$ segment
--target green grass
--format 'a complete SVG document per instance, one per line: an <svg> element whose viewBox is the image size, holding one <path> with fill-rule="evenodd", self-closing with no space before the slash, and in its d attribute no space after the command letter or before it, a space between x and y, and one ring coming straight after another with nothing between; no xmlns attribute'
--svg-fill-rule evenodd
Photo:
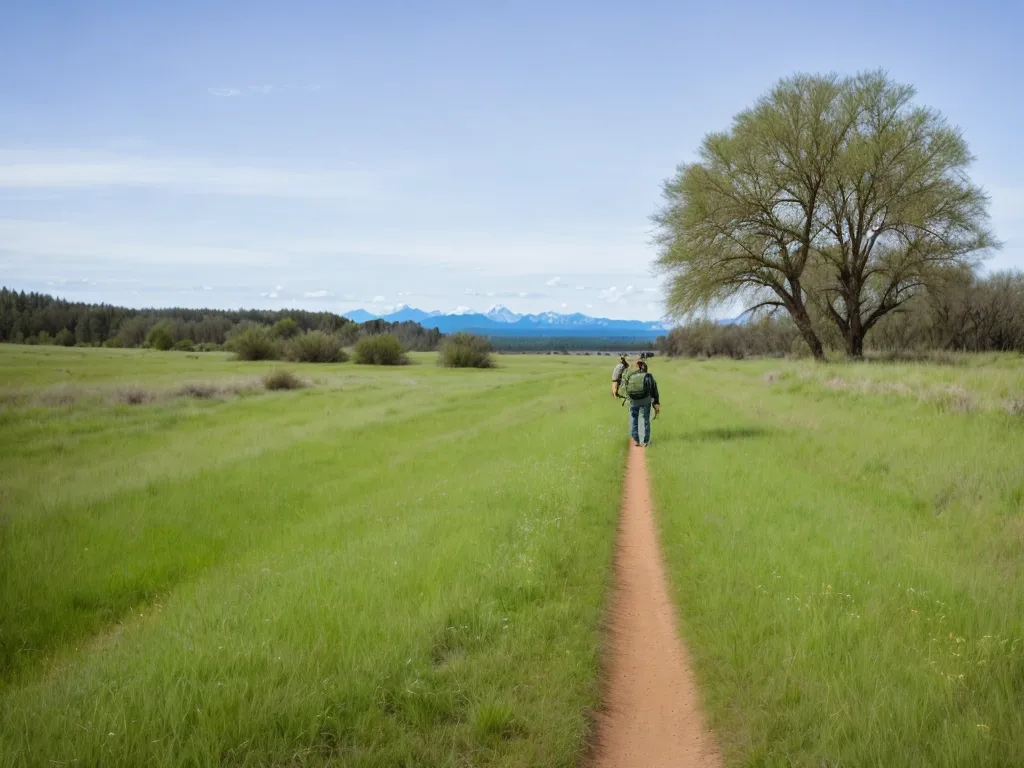
<svg viewBox="0 0 1024 768"><path fill-rule="evenodd" d="M589 714L599 702L601 632L621 484L627 416L608 395L611 358L498 356L495 370L444 370L423 353L403 368L238 362L225 355L0 346L0 765L576 765L589 746ZM1024 360L980 355L949 364L828 364L777 361L651 362L664 401L649 458L662 542L691 657L728 766L1024 766L1024 408ZM259 382L280 367L310 383L302 390L267 392ZM142 405L125 404L128 389L149 395Z"/></svg>
<svg viewBox="0 0 1024 768"><path fill-rule="evenodd" d="M389 370L349 366L287 367L314 381L310 389L215 399L169 398L130 407L92 396L60 407L39 406L28 391L63 382L97 392L119 386L126 370L137 387L170 389L188 382L259 375L280 364L234 363L221 356L1 347L0 360L8 401L1 411L0 473L0 764L477 765L574 765L587 745L589 713L597 703L600 633L620 491L623 442L609 439L620 424L603 388L589 387L597 361L502 359L499 371L451 372L424 364Z"/></svg>
<svg viewBox="0 0 1024 768"><path fill-rule="evenodd" d="M703 695L730 766L1024 766L1024 418L999 407L1003 399L1024 397L1024 366L1018 357L981 359L966 367L798 364L774 362L659 363L653 367L666 403L663 416L655 424L651 469L664 550ZM940 394L951 385L976 405L966 409Z"/></svg>

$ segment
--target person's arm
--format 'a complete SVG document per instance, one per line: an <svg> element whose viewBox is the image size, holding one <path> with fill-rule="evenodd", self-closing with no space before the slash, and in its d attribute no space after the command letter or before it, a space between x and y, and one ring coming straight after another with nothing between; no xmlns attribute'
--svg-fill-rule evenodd
<svg viewBox="0 0 1024 768"><path fill-rule="evenodd" d="M651 385L652 391L653 405L656 411L660 411L660 397L656 381L651 374Z"/></svg>

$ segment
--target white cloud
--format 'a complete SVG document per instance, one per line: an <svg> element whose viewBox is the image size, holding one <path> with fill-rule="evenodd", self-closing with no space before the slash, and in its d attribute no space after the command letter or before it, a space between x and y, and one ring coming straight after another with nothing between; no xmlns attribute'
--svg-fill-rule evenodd
<svg viewBox="0 0 1024 768"><path fill-rule="evenodd" d="M548 281L547 281L546 285L551 286L557 286L561 284L561 277L555 277Z"/></svg>
<svg viewBox="0 0 1024 768"><path fill-rule="evenodd" d="M383 191L381 182L390 172L373 172L365 170L323 171L312 172L245 165L222 165L189 158L129 156L106 153L72 151L38 152L10 152L0 150L0 189L44 189L49 190L123 187L159 188L181 193L226 195L242 197L304 198L313 199L358 199L379 198Z"/></svg>
<svg viewBox="0 0 1024 768"><path fill-rule="evenodd" d="M208 91L211 95L223 97L229 97L236 96L241 94L241 90L234 88L209 88Z"/></svg>
<svg viewBox="0 0 1024 768"><path fill-rule="evenodd" d="M592 309L594 305L593 304L587 303L585 306L585 308L590 309Z"/></svg>
<svg viewBox="0 0 1024 768"><path fill-rule="evenodd" d="M274 85L261 85L259 86L249 86L248 91L252 93L259 93L265 95L270 94L274 89Z"/></svg>
<svg viewBox="0 0 1024 768"><path fill-rule="evenodd" d="M519 298L527 298L528 294L527 292L519 292L518 295Z"/></svg>
<svg viewBox="0 0 1024 768"><path fill-rule="evenodd" d="M383 303L387 299L383 296L377 295L379 296L374 296L372 300L372 303L377 304Z"/></svg>
<svg viewBox="0 0 1024 768"><path fill-rule="evenodd" d="M204 291L210 291L214 290L212 286L204 285L202 287Z"/></svg>
<svg viewBox="0 0 1024 768"><path fill-rule="evenodd" d="M624 302L629 297L636 293L634 286L628 284L624 289L620 289L614 286L599 292L598 297L602 300L612 304Z"/></svg>
<svg viewBox="0 0 1024 768"><path fill-rule="evenodd" d="M568 306L569 305L565 302L562 302L560 306L562 307L560 308L567 308Z"/></svg>
<svg viewBox="0 0 1024 768"><path fill-rule="evenodd" d="M260 295L261 297L274 299L278 298L279 294L275 291L269 292L261 292Z"/></svg>
<svg viewBox="0 0 1024 768"><path fill-rule="evenodd" d="M325 290L316 290L318 291L305 292L303 297L310 298L321 298L328 297L332 295L331 293Z"/></svg>
<svg viewBox="0 0 1024 768"><path fill-rule="evenodd" d="M283 290L283 286L279 285L278 285L273 289L276 291L281 291Z"/></svg>

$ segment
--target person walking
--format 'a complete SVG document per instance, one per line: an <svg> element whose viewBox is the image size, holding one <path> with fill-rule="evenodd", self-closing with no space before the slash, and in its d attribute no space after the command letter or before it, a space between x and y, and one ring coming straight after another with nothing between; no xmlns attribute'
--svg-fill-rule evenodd
<svg viewBox="0 0 1024 768"><path fill-rule="evenodd" d="M628 371L629 366L625 354L620 355L620 361L613 370L612 381L612 391L613 397L619 398L619 391L624 374Z"/></svg>
<svg viewBox="0 0 1024 768"><path fill-rule="evenodd" d="M653 375L649 373L647 363L643 360L637 360L636 369L628 373L624 378L621 388L629 402L630 410L631 434L634 444L638 447L645 447L649 445L651 438L651 420L650 413L653 406L656 418L660 411L660 397L656 381ZM643 417L644 429L642 441L639 429L639 422L641 414Z"/></svg>

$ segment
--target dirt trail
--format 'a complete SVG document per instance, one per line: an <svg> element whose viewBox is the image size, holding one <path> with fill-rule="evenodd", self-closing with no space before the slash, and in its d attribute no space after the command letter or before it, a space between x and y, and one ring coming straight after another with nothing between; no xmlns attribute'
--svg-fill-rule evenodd
<svg viewBox="0 0 1024 768"><path fill-rule="evenodd" d="M597 768L720 767L722 763L713 733L704 727L695 685L684 647L676 631L675 614L669 596L652 513L644 449L630 447L616 561L616 586L611 617L611 654L605 693L605 709L597 720L597 741L594 764Z"/></svg>

